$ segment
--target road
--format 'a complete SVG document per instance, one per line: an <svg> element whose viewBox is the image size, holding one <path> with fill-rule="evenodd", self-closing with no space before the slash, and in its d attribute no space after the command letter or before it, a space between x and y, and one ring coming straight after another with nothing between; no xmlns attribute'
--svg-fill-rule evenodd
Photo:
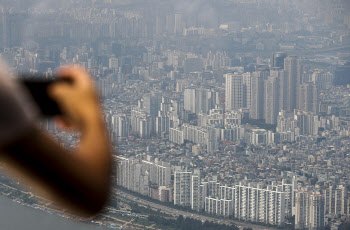
<svg viewBox="0 0 350 230"><path fill-rule="evenodd" d="M181 214L184 218L188 217L200 220L203 222L208 221L216 223L229 225L234 224L241 229L245 228L251 228L255 230L275 230L276 228L262 226L233 220L216 218L217 217L210 217L199 214L196 214L172 208L140 198L119 190L114 189L114 197L118 198L118 196L122 197L135 202L146 207L150 207L155 210L161 210L161 212L171 215L176 218ZM69 219L73 218L60 210L49 206L50 201L43 198L35 195L30 192L25 192L8 185L1 183L0 184L14 190L19 191L23 193L30 194L31 196L35 196L38 200L46 201L46 205L36 204L36 206L44 210L50 211L62 215ZM136 228L145 228L144 226L132 223L132 221L128 222L111 216L107 214L103 214L101 215L112 219L126 226L130 225ZM156 229L152 226L149 226L145 229ZM100 224L104 225L103 223Z"/></svg>
<svg viewBox="0 0 350 230"><path fill-rule="evenodd" d="M274 230L277 228L268 227L257 225L250 224L245 222L241 222L233 220L216 218L214 217L210 217L199 214L195 214L188 212L180 210L179 210L162 205L146 200L140 198L124 192L119 190L114 190L114 193L118 195L117 196L116 199L119 196L135 202L139 204L147 207L148 206L155 210L161 210L161 212L171 215L175 217L179 216L180 215L184 216L184 218L188 217L201 220L203 222L207 221L206 220L217 223L229 225L234 224L241 229L246 228L251 228L255 230Z"/></svg>
<svg viewBox="0 0 350 230"><path fill-rule="evenodd" d="M27 203L22 203L17 201L19 204L28 206L35 209L39 209L45 212L52 213L50 214L54 213L64 218L73 220L80 221L87 223L91 222L96 224L96 223L102 226L110 226L108 225L117 226L121 226L125 228L130 227L133 229L138 230L144 230L148 229L155 230L159 230L152 225L152 226L146 226L134 223L133 224L134 218L130 221L126 221L110 215L107 213L103 214L99 214L102 216L113 220L113 222L108 224L103 221L94 221L86 219L82 219L77 216L73 216L65 212L66 211L56 207L50 207L51 201L39 196L35 195L31 192L23 191L19 189L13 187L0 182L0 186L6 187L14 191L17 191L22 193L25 194L36 197L36 199L42 201L39 203L37 203L33 205L25 204ZM13 200L16 201L16 199Z"/></svg>

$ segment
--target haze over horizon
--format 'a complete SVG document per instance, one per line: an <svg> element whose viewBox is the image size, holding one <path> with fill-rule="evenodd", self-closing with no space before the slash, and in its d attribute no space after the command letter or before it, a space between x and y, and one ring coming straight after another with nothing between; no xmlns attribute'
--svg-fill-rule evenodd
<svg viewBox="0 0 350 230"><path fill-rule="evenodd" d="M15 72L43 74L43 78L51 76L58 67L67 64L76 64L85 67L94 78L99 92L114 149L116 170L113 180L115 184L111 201L103 214L93 220L99 224L113 229L121 226L137 229L149 228L176 229L272 229L280 228L325 230L330 228L343 230L349 226L350 202L350 0L192 0L55 0L0 0L0 58L4 59ZM47 211L50 205L32 196L6 177L1 177L0 192L11 199ZM53 135L67 148L76 147L78 136L60 131L51 121L42 121L42 128Z"/></svg>

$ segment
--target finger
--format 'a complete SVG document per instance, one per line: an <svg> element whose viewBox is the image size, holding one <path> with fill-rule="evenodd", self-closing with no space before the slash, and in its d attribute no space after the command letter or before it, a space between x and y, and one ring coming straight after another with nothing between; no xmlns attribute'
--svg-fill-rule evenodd
<svg viewBox="0 0 350 230"><path fill-rule="evenodd" d="M48 95L55 101L56 101L60 108L64 114L67 114L66 108L69 108L67 104L68 102L66 99L71 96L70 95L71 90L66 88L68 87L68 86L62 83L55 83L55 84L49 87L48 90ZM59 122L57 123L60 124L62 123L62 128L64 128L70 123L66 122L63 122L63 118L61 118L62 122ZM67 121L67 119L64 120Z"/></svg>
<svg viewBox="0 0 350 230"><path fill-rule="evenodd" d="M56 124L57 127L61 129L68 129L72 127L72 125L68 120L61 116L58 116L54 118L54 120Z"/></svg>
<svg viewBox="0 0 350 230"><path fill-rule="evenodd" d="M58 116L54 118L55 123L57 128L65 131L72 131L76 130L76 126L68 119L62 116Z"/></svg>
<svg viewBox="0 0 350 230"><path fill-rule="evenodd" d="M61 101L62 97L63 98L68 96L71 90L70 86L68 84L62 83L57 83L50 85L47 90L48 95L54 99L58 101Z"/></svg>
<svg viewBox="0 0 350 230"><path fill-rule="evenodd" d="M70 65L66 65L66 66L59 67L56 72L56 75L57 73L58 77L63 78L71 78L73 77L71 72L74 67L75 66Z"/></svg>
<svg viewBox="0 0 350 230"><path fill-rule="evenodd" d="M78 66L73 66L69 65L71 66L65 66L60 68L57 72L58 76L61 78L68 78L72 79L75 83L80 84L82 84L90 81L90 76L88 72L83 68Z"/></svg>

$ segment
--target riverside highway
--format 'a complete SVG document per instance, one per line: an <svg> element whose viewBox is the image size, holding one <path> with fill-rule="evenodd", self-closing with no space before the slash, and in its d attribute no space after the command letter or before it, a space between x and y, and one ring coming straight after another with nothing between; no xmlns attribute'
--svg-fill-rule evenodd
<svg viewBox="0 0 350 230"><path fill-rule="evenodd" d="M255 230L274 230L278 228L262 226L233 220L216 218L217 217L210 217L199 214L197 214L180 210L155 203L130 194L119 190L115 189L114 188L113 193L114 198L118 199L118 198L122 197L129 200L134 202L142 206L149 207L155 210L159 210L164 213L171 215L175 218L176 218L181 215L185 218L188 217L195 219L201 220L203 222L207 221L223 224L230 225L234 224L241 229L246 228L251 228Z"/></svg>

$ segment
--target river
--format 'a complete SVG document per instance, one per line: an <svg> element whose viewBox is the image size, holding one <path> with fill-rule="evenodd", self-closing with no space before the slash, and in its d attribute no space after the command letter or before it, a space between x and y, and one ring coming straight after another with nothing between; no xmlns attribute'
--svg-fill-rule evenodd
<svg viewBox="0 0 350 230"><path fill-rule="evenodd" d="M21 205L5 197L0 196L0 229L3 230L106 230L107 228L79 222L61 217L55 214L52 214L39 210L26 206Z"/></svg>

